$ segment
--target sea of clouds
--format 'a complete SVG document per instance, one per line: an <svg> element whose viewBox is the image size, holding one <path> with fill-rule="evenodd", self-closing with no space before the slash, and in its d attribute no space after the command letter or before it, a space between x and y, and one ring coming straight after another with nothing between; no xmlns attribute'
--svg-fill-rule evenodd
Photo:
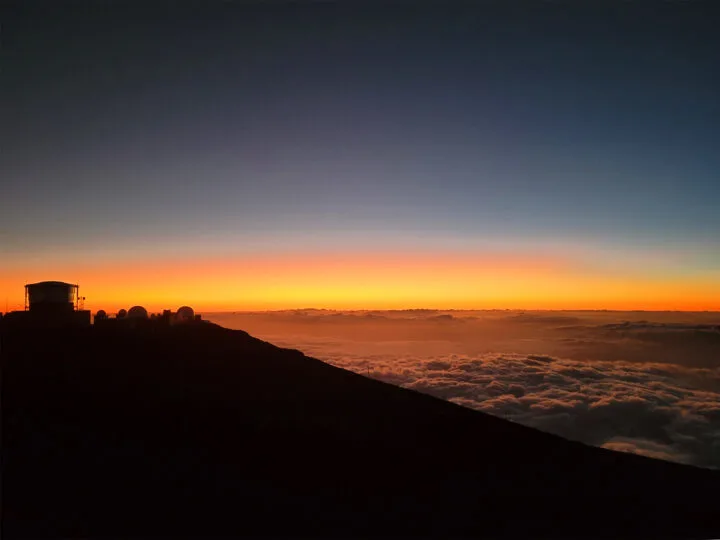
<svg viewBox="0 0 720 540"><path fill-rule="evenodd" d="M242 329L280 346L295 348L331 364L396 385L409 388L587 444L710 468L720 468L720 313L517 312L438 312L431 310L392 312L342 312L306 310L290 312L213 314L209 318L225 326Z"/></svg>

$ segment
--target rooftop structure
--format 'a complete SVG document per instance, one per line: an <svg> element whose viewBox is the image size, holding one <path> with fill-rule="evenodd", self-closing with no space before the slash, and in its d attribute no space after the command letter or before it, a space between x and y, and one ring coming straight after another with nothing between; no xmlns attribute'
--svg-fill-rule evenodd
<svg viewBox="0 0 720 540"><path fill-rule="evenodd" d="M5 318L9 324L17 324L35 326L85 326L90 324L90 312L83 309L83 297L79 296L79 285L58 281L44 281L25 285L25 311L16 311L6 314Z"/></svg>
<svg viewBox="0 0 720 540"><path fill-rule="evenodd" d="M79 285L57 281L44 281L25 285L25 309L32 312L55 313L66 313L76 311L79 307Z"/></svg>

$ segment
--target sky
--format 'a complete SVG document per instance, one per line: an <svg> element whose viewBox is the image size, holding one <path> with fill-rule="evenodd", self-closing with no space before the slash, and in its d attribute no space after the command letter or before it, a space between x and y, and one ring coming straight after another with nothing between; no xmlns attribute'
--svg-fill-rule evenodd
<svg viewBox="0 0 720 540"><path fill-rule="evenodd" d="M79 283L89 308L119 309L136 303L157 310L190 303L198 309L371 308L504 308L720 310L720 93L718 16L703 2L613 3L464 3L254 2L143 3L109 2L15 2L3 3L0 58L0 298L10 310L22 306L24 283L52 279Z"/></svg>

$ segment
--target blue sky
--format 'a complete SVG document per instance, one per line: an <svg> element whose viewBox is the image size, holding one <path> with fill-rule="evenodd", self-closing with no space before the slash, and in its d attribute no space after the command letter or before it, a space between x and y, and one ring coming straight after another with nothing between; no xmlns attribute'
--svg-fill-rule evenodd
<svg viewBox="0 0 720 540"><path fill-rule="evenodd" d="M258 242L281 251L297 241L332 249L388 245L539 245L561 242L597 246L597 256L610 250L690 250L686 271L717 269L720 192L720 115L719 38L705 3L659 3L654 11L622 3L594 8L547 3L530 10L493 7L493 3L361 7L357 4L215 5L174 9L126 7L79 9L17 7L4 22L2 86L0 237L8 255L28 256L54 244L89 257L100 247L134 245L151 253L154 245L182 241L190 258L212 243L240 252Z"/></svg>

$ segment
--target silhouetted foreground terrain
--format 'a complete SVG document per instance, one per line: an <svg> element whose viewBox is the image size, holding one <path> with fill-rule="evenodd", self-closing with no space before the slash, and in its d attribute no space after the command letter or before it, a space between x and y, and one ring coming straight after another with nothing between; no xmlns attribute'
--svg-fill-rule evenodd
<svg viewBox="0 0 720 540"><path fill-rule="evenodd" d="M83 329L4 332L2 346L3 535L66 536L277 533L290 534L426 534L589 536L711 537L720 535L720 517L716 517L720 473L581 445L427 396L369 379L213 324L196 324L183 327L128 329L91 327Z"/></svg>

